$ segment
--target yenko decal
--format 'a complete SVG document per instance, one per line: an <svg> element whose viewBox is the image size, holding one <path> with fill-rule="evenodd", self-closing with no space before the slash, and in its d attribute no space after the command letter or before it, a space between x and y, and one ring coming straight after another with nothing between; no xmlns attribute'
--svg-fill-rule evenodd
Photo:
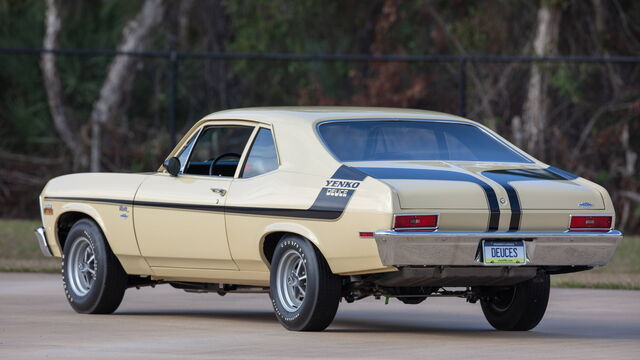
<svg viewBox="0 0 640 360"><path fill-rule="evenodd" d="M336 218L340 216L346 207L350 199L360 185L360 182L365 179L367 175L353 168L343 165L341 165L326 183L309 209L311 211L324 211L335 212L337 216Z"/></svg>

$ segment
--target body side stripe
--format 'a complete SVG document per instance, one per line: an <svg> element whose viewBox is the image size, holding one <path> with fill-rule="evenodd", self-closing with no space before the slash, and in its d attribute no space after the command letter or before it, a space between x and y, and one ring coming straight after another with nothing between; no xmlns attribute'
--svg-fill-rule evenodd
<svg viewBox="0 0 640 360"><path fill-rule="evenodd" d="M115 204L123 204L136 206L157 207L171 209L179 209L199 211L222 212L237 214L298 218L330 220L336 220L342 215L351 197L355 193L355 189L344 189L344 196L334 196L328 195L327 189L336 190L332 187L330 188L322 188L312 206L308 209L269 208L229 206L177 203L148 201L98 198L78 197L45 197L45 200L76 201ZM336 171L330 178L337 179L357 181L363 180L367 175L355 169L342 165Z"/></svg>

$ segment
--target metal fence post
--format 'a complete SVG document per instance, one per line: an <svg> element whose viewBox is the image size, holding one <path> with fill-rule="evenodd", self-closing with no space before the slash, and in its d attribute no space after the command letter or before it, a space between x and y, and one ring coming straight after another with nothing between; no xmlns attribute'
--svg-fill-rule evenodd
<svg viewBox="0 0 640 360"><path fill-rule="evenodd" d="M466 68L465 70L466 65L466 61L463 57L459 61L459 112L460 116L465 117L466 115Z"/></svg>
<svg viewBox="0 0 640 360"><path fill-rule="evenodd" d="M169 121L170 141L171 148L175 147L176 141L176 126L177 104L177 80L178 74L179 56L177 52L173 51L170 54L170 117Z"/></svg>

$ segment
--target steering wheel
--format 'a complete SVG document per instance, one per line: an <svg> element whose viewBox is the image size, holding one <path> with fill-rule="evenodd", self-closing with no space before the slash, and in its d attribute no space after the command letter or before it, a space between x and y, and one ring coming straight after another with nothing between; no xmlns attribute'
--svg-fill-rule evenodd
<svg viewBox="0 0 640 360"><path fill-rule="evenodd" d="M214 158L209 168L209 176L212 176L214 167L215 167L219 160L220 160L225 157L232 156L237 157L239 160L241 157L241 155L237 153L232 152L228 152L220 155ZM213 159L209 159L209 161L211 160Z"/></svg>

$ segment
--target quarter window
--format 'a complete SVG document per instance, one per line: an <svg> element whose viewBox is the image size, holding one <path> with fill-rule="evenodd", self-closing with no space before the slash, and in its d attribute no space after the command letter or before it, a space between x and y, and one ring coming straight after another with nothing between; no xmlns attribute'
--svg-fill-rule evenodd
<svg viewBox="0 0 640 360"><path fill-rule="evenodd" d="M179 160L181 165L185 165L188 161L188 157L195 142L195 140L197 136L197 134L193 136L183 148L183 149L178 157Z"/></svg>
<svg viewBox="0 0 640 360"><path fill-rule="evenodd" d="M274 170L278 168L278 162L277 153L271 130L263 128L261 128L258 133L255 139L246 161L243 171L242 178L248 178L263 174Z"/></svg>

